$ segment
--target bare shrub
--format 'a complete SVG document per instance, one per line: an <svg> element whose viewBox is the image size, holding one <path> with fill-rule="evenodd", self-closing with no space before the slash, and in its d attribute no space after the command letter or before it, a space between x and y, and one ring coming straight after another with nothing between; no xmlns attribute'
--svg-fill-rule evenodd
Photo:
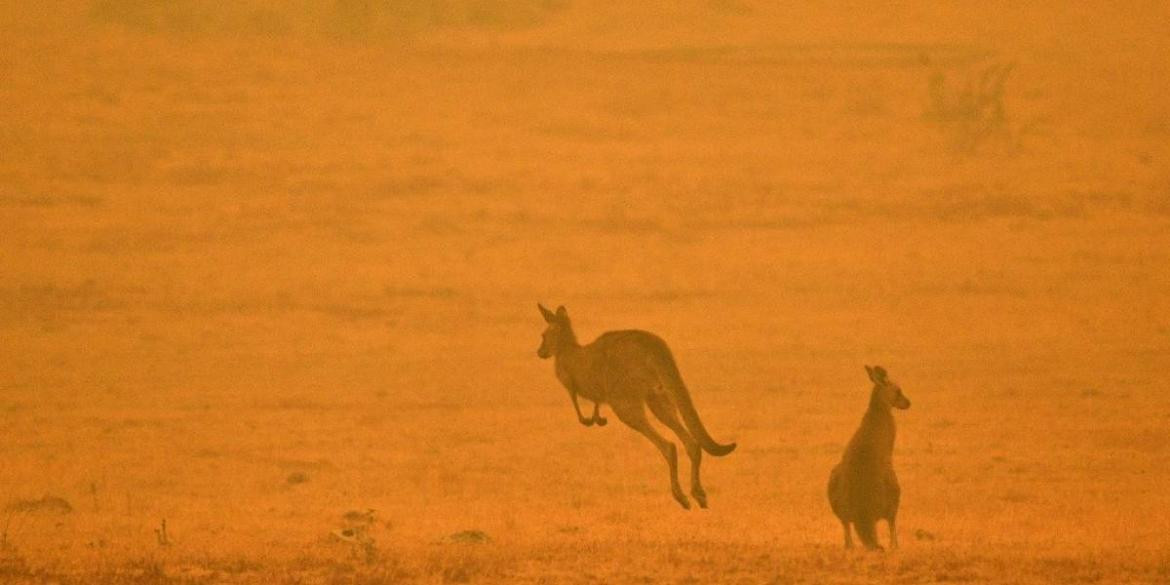
<svg viewBox="0 0 1170 585"><path fill-rule="evenodd" d="M974 153L985 143L994 138L1012 138L1013 132L1005 104L1005 94L1008 80L1015 67L1015 62L992 61L981 66L949 72L937 67L931 74L928 81L928 102L925 114L926 119L945 129L950 135L952 150L961 153Z"/></svg>

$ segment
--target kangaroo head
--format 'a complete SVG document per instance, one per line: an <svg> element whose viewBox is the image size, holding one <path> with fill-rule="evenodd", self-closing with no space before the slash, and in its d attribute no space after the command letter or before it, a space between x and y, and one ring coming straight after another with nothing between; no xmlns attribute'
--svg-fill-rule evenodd
<svg viewBox="0 0 1170 585"><path fill-rule="evenodd" d="M542 342L537 352L538 357L546 359L554 356L564 343L574 339L567 312L564 306L559 306L555 313L538 303L538 307L547 324L546 328L542 335Z"/></svg>
<svg viewBox="0 0 1170 585"><path fill-rule="evenodd" d="M874 383L873 394L873 399L878 400L883 404L889 407L900 409L908 409L910 406L910 402L904 395L900 386L889 379L886 370L880 366L865 366L870 379Z"/></svg>

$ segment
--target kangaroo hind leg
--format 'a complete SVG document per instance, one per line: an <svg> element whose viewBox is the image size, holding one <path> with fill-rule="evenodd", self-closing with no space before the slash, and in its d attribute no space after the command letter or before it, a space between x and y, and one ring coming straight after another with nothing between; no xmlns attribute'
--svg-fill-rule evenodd
<svg viewBox="0 0 1170 585"><path fill-rule="evenodd" d="M672 495L684 509L690 509L689 501L679 485L677 472L678 466L676 445L666 439L653 428L648 420L642 403L631 401L611 402L611 408L621 421L650 440L659 450L668 463Z"/></svg>
<svg viewBox="0 0 1170 585"><path fill-rule="evenodd" d="M684 446L691 464L691 495L698 503L700 507L704 509L708 507L706 493L701 484L700 473L702 450L698 443L679 419L674 403L664 395L654 395L647 398L647 404L655 416L666 426L676 434Z"/></svg>

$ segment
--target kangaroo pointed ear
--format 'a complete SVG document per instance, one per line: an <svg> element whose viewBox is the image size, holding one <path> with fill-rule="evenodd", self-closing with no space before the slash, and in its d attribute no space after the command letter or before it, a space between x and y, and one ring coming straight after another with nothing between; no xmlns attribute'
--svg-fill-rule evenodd
<svg viewBox="0 0 1170 585"><path fill-rule="evenodd" d="M567 320L568 316L566 308L562 305L558 307L556 313L556 317L562 320Z"/></svg>
<svg viewBox="0 0 1170 585"><path fill-rule="evenodd" d="M543 317L546 321L550 323L554 321L555 317L554 313L542 305L543 304L538 303L538 307Z"/></svg>
<svg viewBox="0 0 1170 585"><path fill-rule="evenodd" d="M867 373L871 381L877 384L882 384L888 382L886 370L879 366L866 366Z"/></svg>

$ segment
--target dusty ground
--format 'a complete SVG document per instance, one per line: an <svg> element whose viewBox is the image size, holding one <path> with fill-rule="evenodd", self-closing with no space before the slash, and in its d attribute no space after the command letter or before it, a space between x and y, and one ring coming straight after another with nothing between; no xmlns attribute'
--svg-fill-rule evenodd
<svg viewBox="0 0 1170 585"><path fill-rule="evenodd" d="M1164 95L1170 45L1158 29L1167 17L1164 5L1110 9L988 6L972 13L928 4L891 11L776 10L724 0L619 10L602 3L508 4L514 12L366 29L292 18L184 25L65 5L41 9L3 3L9 33L0 38L0 503L6 505L0 582L811 582L1170 582L1170 295L1170 110ZM567 305L583 341L610 329L644 327L669 340L709 429L740 449L703 465L712 509L683 513L668 496L664 467L649 443L615 422L603 429L579 427L549 364L534 357L542 325L535 302ZM863 363L884 364L915 404L901 415L896 460L904 488L900 551L888 555L845 554L822 487L868 400ZM1002 120L963 107L963 89L991 67L1009 64ZM332 538L347 510L377 510L364 547ZM482 531L489 542L451 542L460 531Z"/></svg>

